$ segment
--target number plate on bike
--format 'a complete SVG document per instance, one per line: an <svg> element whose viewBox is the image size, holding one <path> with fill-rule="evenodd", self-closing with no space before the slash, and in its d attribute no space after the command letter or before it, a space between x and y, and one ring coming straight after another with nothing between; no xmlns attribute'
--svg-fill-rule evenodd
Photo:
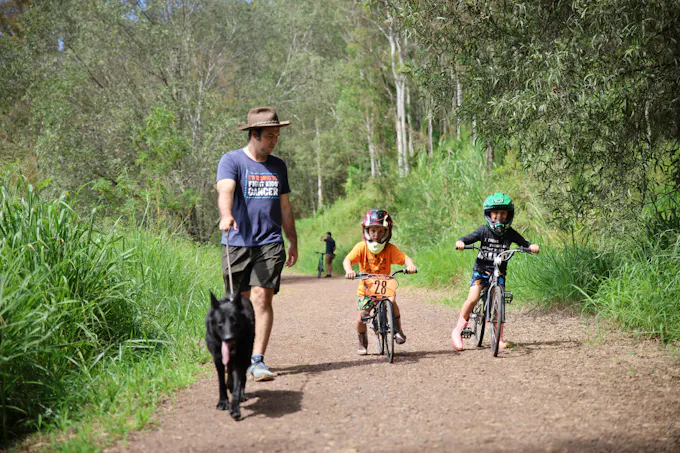
<svg viewBox="0 0 680 453"><path fill-rule="evenodd" d="M390 276L372 276L363 280L363 296L384 297L391 297L395 296L398 285L398 283L396 279Z"/></svg>

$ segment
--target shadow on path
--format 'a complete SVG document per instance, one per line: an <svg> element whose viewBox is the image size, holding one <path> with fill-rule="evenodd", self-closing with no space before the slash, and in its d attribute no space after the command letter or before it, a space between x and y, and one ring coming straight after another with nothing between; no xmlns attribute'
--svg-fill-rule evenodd
<svg viewBox="0 0 680 453"><path fill-rule="evenodd" d="M545 341L523 342L514 342L516 348L521 348L540 349L543 347L553 347L553 349L577 348L584 344L580 341L574 340L554 340L552 341Z"/></svg>
<svg viewBox="0 0 680 453"><path fill-rule="evenodd" d="M303 364L280 368L275 369L277 375L314 374L358 366L365 366L371 364L387 363L387 358L376 353L367 355L360 359L348 361L328 362L313 364ZM416 362L422 359L433 358L438 355L454 355L455 351L447 349L436 351L409 351L401 352L397 351L392 365L397 365L400 363L411 363Z"/></svg>
<svg viewBox="0 0 680 453"><path fill-rule="evenodd" d="M277 418L300 411L303 392L299 391L283 390L265 390L261 389L249 395L249 402L241 407L254 412L243 417L243 419L258 415L263 415L270 418Z"/></svg>

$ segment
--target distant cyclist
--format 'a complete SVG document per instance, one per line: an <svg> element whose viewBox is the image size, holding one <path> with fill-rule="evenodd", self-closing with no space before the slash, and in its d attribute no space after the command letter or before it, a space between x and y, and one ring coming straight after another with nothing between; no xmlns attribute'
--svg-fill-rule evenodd
<svg viewBox="0 0 680 453"><path fill-rule="evenodd" d="M334 252L336 248L335 242L332 238L331 232L326 232L326 238L322 237L321 240L326 243L325 258L325 262L327 274L326 273L325 278L332 278L332 262L335 256Z"/></svg>
<svg viewBox="0 0 680 453"><path fill-rule="evenodd" d="M357 276L351 266L359 263L360 272L376 274L390 274L392 264L405 265L408 273L415 273L417 269L411 258L401 252L397 246L389 243L393 224L392 219L386 211L377 209L370 209L366 214L361 223L362 229L363 241L356 244L343 261L343 265L347 279L353 279ZM371 298L363 295L363 283L360 283L358 290L358 313L356 323L359 344L357 352L362 355L367 353L368 340L366 330L366 326L362 321L362 316L367 316L371 308ZM395 341L400 345L407 341L401 326L400 312L396 300L392 300L396 325Z"/></svg>
<svg viewBox="0 0 680 453"><path fill-rule="evenodd" d="M488 285L489 279L494 268L493 259L499 253L510 248L511 244L515 243L521 247L528 247L531 252L535 254L539 252L539 246L530 243L511 227L514 216L514 205L512 199L504 193L498 192L487 197L483 204L483 210L486 223L472 233L457 240L455 245L457 250L463 250L464 246L479 241L481 250L478 255L473 268L469 294L463 306L456 327L452 330L451 338L453 347L460 352L464 349L461 332L467 325L470 314L479 300L482 289ZM506 272L507 263L502 263L500 269L502 274L498 281L501 285L505 284L504 276ZM503 341L503 326L501 324L499 348L506 348L507 344Z"/></svg>

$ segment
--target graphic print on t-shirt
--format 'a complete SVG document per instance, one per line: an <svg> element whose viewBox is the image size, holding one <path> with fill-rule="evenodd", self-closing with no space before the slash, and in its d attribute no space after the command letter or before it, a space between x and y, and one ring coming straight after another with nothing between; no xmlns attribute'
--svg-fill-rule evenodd
<svg viewBox="0 0 680 453"><path fill-rule="evenodd" d="M246 171L246 186L244 189L244 194L245 198L279 198L279 176L275 173L257 173Z"/></svg>

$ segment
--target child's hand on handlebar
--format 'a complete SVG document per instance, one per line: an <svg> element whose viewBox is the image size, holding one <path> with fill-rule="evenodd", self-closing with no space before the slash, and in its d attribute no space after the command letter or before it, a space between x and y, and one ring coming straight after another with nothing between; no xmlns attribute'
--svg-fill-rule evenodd
<svg viewBox="0 0 680 453"><path fill-rule="evenodd" d="M349 271L346 271L345 278L348 279L353 280L356 276L356 272L353 270Z"/></svg>
<svg viewBox="0 0 680 453"><path fill-rule="evenodd" d="M457 242L456 240L455 246L457 250L464 250L465 245L463 241L458 240Z"/></svg>
<svg viewBox="0 0 680 453"><path fill-rule="evenodd" d="M539 252L539 246L536 244L531 244L529 247L530 252L534 254L538 254Z"/></svg>
<svg viewBox="0 0 680 453"><path fill-rule="evenodd" d="M417 273L417 267L416 267L413 265L408 265L410 266L406 266L406 273L411 274Z"/></svg>

